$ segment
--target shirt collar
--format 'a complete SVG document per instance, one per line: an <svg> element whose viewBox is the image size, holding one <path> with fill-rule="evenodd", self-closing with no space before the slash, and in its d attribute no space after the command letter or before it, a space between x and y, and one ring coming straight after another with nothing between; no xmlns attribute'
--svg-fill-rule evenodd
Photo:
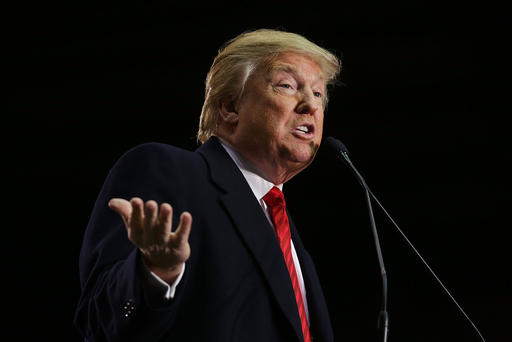
<svg viewBox="0 0 512 342"><path fill-rule="evenodd" d="M238 153L230 144L223 140L224 139L219 138L221 144L233 160L242 173L247 182L258 201L261 201L262 199L270 189L275 186L279 188L282 192L283 184L276 185L269 181L264 177L264 172L258 167Z"/></svg>

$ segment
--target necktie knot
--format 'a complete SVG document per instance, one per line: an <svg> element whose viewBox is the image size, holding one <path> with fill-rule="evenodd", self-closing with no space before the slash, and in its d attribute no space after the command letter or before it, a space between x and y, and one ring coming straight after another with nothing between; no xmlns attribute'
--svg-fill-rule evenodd
<svg viewBox="0 0 512 342"><path fill-rule="evenodd" d="M270 207L284 207L286 206L285 202L284 195L280 189L274 186L263 198L264 202Z"/></svg>

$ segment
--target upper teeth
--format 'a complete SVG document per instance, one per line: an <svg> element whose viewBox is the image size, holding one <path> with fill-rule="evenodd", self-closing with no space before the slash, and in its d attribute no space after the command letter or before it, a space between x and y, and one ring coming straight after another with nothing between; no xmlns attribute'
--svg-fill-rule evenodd
<svg viewBox="0 0 512 342"><path fill-rule="evenodd" d="M299 130L303 132L308 133L309 131L308 127L306 126L299 126L298 125L297 130Z"/></svg>

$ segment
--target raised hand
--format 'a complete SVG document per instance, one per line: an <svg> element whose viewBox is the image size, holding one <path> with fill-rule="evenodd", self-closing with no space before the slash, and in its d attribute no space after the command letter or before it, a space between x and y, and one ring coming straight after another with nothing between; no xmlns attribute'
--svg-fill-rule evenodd
<svg viewBox="0 0 512 342"><path fill-rule="evenodd" d="M109 201L109 207L121 216L125 224L129 240L137 246L142 253L146 266L163 280L169 283L173 283L181 271L183 265L190 255L190 247L188 240L192 223L192 218L191 214L187 212L183 212L180 217L180 221L175 231L172 231L172 214L173 210L170 204L166 203L162 203L159 210L158 205L155 201L151 200L144 202L141 198L135 197L129 201L119 198L114 198Z"/></svg>

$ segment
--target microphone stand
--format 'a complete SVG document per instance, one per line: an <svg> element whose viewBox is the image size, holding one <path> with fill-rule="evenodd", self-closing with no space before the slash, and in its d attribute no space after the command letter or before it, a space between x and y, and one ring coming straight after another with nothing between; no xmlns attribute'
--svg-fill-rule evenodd
<svg viewBox="0 0 512 342"><path fill-rule="evenodd" d="M370 197L371 192L363 178L352 163L348 156L347 152L341 150L341 154L348 165L353 172L365 191L366 202L370 221L370 224L374 239L377 254L380 271L382 284L382 297L381 308L378 319L378 327L381 331L382 335L382 341L387 342L389 327L389 319L387 309L387 276L376 226L375 220Z"/></svg>
<svg viewBox="0 0 512 342"><path fill-rule="evenodd" d="M383 341L387 342L388 326L387 299L387 278L377 232L372 208L370 195L375 201L415 253L430 272L439 284L477 333L482 341L485 342L485 339L473 321L469 317L453 296L407 237L369 188L361 175L357 170L351 161L348 156L348 151L344 144L340 141L332 137L326 139L327 144L335 153L338 158L343 157L342 161L346 162L349 167L356 176L359 182L365 190L366 200L370 218L370 222L374 237L382 279L382 308L379 315L379 326L383 331Z"/></svg>
<svg viewBox="0 0 512 342"><path fill-rule="evenodd" d="M480 331L474 322L470 318L463 309L460 304L456 301L454 297L436 274L425 260L400 228L395 221L371 191L367 189L367 193L371 195L380 208L391 222L407 243L412 249L419 258L435 279L444 291L449 297L473 328L479 336L482 341L485 342L485 339Z"/></svg>
<svg viewBox="0 0 512 342"><path fill-rule="evenodd" d="M374 238L381 275L382 285L382 297L381 310L379 314L378 324L378 328L382 331L383 341L387 342L388 331L389 327L389 319L387 309L387 277L380 245L379 238L377 233L376 226L371 203L369 188L365 188L366 201L370 219L370 223L372 230Z"/></svg>

